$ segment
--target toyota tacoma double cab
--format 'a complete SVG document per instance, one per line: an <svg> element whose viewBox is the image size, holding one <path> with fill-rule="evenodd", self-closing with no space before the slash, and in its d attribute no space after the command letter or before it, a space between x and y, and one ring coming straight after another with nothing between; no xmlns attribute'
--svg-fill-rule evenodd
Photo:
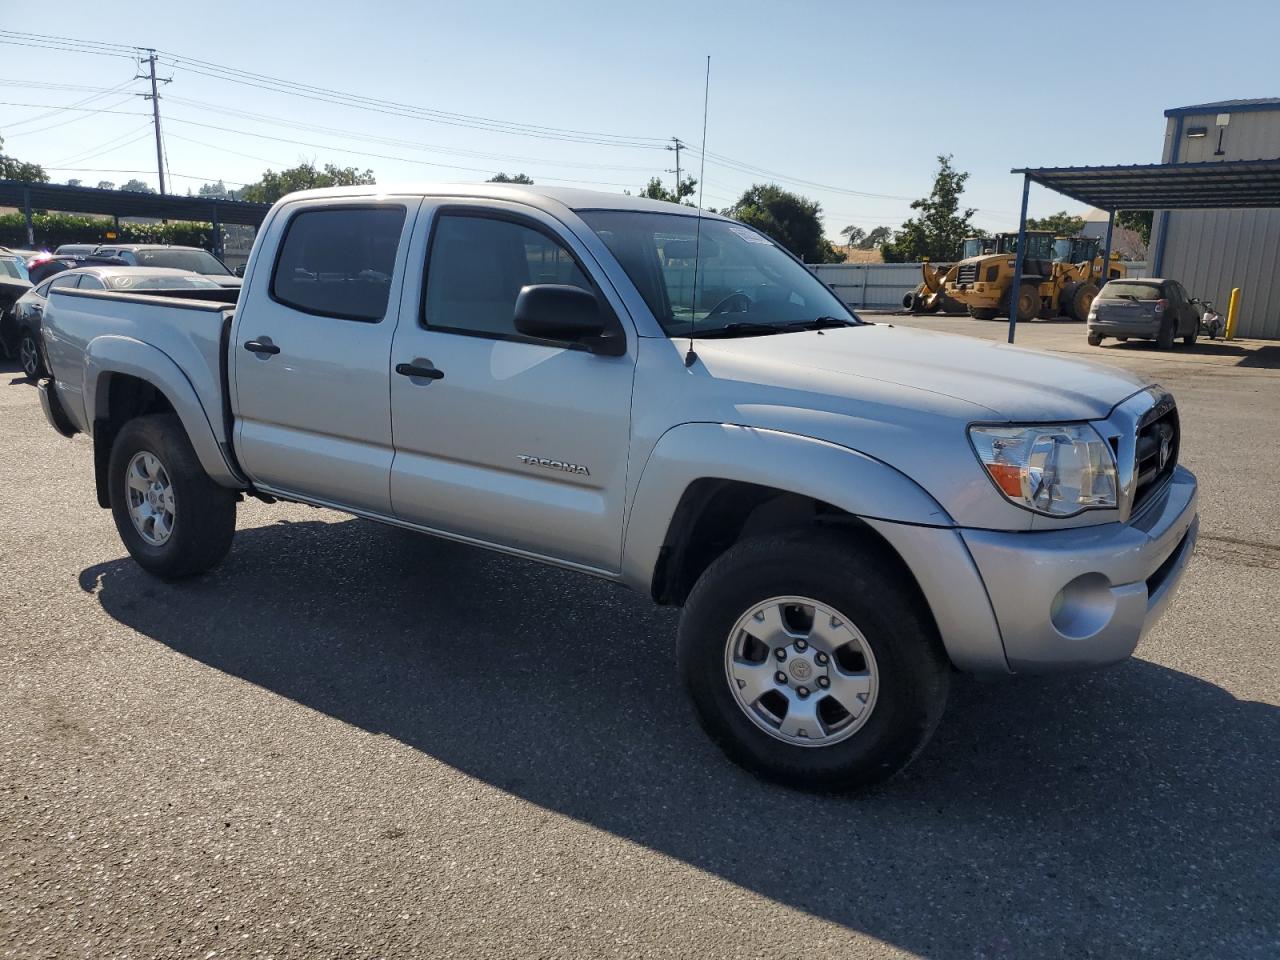
<svg viewBox="0 0 1280 960"><path fill-rule="evenodd" d="M988 342L861 321L797 259L752 227L687 207L595 192L488 184L344 188L296 193L279 200L261 226L237 302L55 288L41 328L51 376L40 383L42 405L56 430L92 438L98 503L110 509L126 549L145 570L166 581L207 571L227 556L243 496L310 504L607 578L682 609L673 658L703 728L730 757L763 777L811 789L854 789L888 778L920 752L941 717L953 671L989 677L1094 667L1126 659L1169 603L1197 537L1197 480L1179 464L1179 412L1167 391L1117 370Z"/></svg>

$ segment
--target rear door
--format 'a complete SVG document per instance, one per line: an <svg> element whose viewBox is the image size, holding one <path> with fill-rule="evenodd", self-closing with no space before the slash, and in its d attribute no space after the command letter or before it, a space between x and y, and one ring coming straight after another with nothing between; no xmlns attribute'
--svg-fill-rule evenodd
<svg viewBox="0 0 1280 960"><path fill-rule="evenodd" d="M287 206L273 218L259 248L268 255L255 262L235 323L232 342L236 454L252 479L266 489L381 515L390 514L388 483L392 453L389 389L389 357L404 279L407 249L421 198L391 196L338 202L332 199L304 200Z"/></svg>
<svg viewBox="0 0 1280 960"><path fill-rule="evenodd" d="M391 399L396 451L391 480L392 505L398 517L452 535L609 572L619 570L636 348L636 336L619 298L599 275L591 255L557 219L527 206L493 201L427 202L411 260L413 276L422 285L416 297L406 288L404 313L396 333L391 364L435 368L440 379L392 374ZM513 310L521 287L538 283L571 284L594 292L615 329L627 338L625 356L602 356L573 345L525 338L514 329Z"/></svg>

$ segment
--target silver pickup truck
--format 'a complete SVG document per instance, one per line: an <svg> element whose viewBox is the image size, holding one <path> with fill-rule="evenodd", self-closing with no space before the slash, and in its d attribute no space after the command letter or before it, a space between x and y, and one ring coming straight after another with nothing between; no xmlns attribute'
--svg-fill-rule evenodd
<svg viewBox="0 0 1280 960"><path fill-rule="evenodd" d="M42 329L51 378L39 385L53 427L92 437L98 502L111 509L124 546L140 565L163 580L198 574L221 562L232 544L237 503L244 495L316 505L609 578L683 609L674 653L703 728L734 759L760 775L798 786L844 790L883 780L921 750L942 714L952 670L992 676L1094 667L1125 659L1168 604L1197 538L1196 478L1179 464L1179 414L1169 393L1120 371L991 343L862 322L798 261L755 229L686 207L594 192L490 185L348 188L291 194L276 204L260 230L237 304L65 289L53 291Z"/></svg>

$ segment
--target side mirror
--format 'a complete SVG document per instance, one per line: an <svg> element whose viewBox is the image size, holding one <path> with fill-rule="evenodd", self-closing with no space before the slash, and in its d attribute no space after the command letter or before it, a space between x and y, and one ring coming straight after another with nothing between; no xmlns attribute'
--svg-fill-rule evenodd
<svg viewBox="0 0 1280 960"><path fill-rule="evenodd" d="M233 274L237 277L243 278L245 271L245 264L242 263L233 268Z"/></svg>
<svg viewBox="0 0 1280 960"><path fill-rule="evenodd" d="M514 326L519 333L534 338L581 343L593 352L611 355L620 355L625 352L625 340L620 336L606 336L608 324L595 295L576 286L556 284L536 284L523 287L516 301L514 312Z"/></svg>

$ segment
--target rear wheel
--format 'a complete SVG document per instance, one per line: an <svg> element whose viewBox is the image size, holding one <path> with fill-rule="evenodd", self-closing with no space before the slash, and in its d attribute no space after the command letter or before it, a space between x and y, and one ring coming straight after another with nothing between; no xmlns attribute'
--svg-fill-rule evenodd
<svg viewBox="0 0 1280 960"><path fill-rule="evenodd" d="M1182 341L1185 346L1191 346L1195 344L1198 338L1199 331L1197 322L1190 331L1182 337Z"/></svg>
<svg viewBox="0 0 1280 960"><path fill-rule="evenodd" d="M18 348L19 362L24 373L28 378L33 380L45 375L46 371L39 349L38 341L33 333L27 330L23 330L20 336Z"/></svg>
<svg viewBox="0 0 1280 960"><path fill-rule="evenodd" d="M698 581L684 609L678 635L678 666L703 728L731 759L762 777L797 787L827 790L857 789L887 779L910 761L926 743L945 706L950 670L934 628L912 584L878 553L836 531L810 530L752 539L735 545L714 563Z"/></svg>
<svg viewBox="0 0 1280 960"><path fill-rule="evenodd" d="M179 419L172 414L142 416L125 424L112 446L109 468L109 491L113 518L125 547L138 564L160 579L173 580L204 572L216 566L227 554L234 534L236 494L215 484L202 468Z"/></svg>
<svg viewBox="0 0 1280 960"><path fill-rule="evenodd" d="M1062 314L1080 322L1086 321L1092 304L1098 293L1098 289L1094 284L1086 282L1070 283L1063 289L1060 301L1060 309Z"/></svg>
<svg viewBox="0 0 1280 960"><path fill-rule="evenodd" d="M1162 322L1157 338L1157 347L1161 350L1169 350L1173 348L1175 336L1175 328L1174 323L1171 317L1166 317Z"/></svg>
<svg viewBox="0 0 1280 960"><path fill-rule="evenodd" d="M1104 338L1101 334L1090 332L1087 338L1089 345L1094 346L1100 346L1102 343Z"/></svg>
<svg viewBox="0 0 1280 960"><path fill-rule="evenodd" d="M969 314L972 318L982 320L994 320L999 314L998 308L985 308L970 306L968 309Z"/></svg>

